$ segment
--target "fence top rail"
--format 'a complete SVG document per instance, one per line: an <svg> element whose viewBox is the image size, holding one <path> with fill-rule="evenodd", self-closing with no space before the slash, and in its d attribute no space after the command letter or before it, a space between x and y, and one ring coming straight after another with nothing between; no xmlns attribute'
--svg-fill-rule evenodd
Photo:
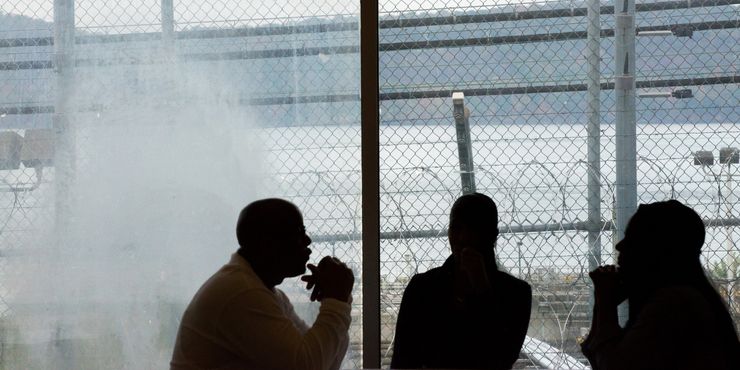
<svg viewBox="0 0 740 370"><path fill-rule="evenodd" d="M378 24L379 29L387 29L420 27L527 20L549 18L559 18L585 16L588 8L584 7L518 11L496 13L492 7L488 13L466 14L466 8L453 9L451 15L413 18L391 18L402 13L382 13L388 19L381 19ZM175 37L180 40L268 36L310 33L319 33L353 31L359 30L359 23L355 20L327 23L259 26L223 29L185 30L175 32ZM650 3L636 4L636 11L641 12L726 6L740 4L740 0L678 0ZM141 32L135 33L108 35L78 34L75 40L77 44L87 44L161 40L162 32ZM36 46L53 46L53 37L34 37L32 38L16 38L0 39L0 48ZM604 15L614 14L614 6L601 6L600 13Z"/></svg>
<svg viewBox="0 0 740 370"><path fill-rule="evenodd" d="M447 89L420 91L380 92L379 97L380 101L428 98L450 98L453 90L462 92L467 96L485 96L526 94L587 91L587 86L584 82L577 84L516 86L495 88ZM243 99L239 101L240 104L256 106L294 104L331 103L359 101L360 97L355 93L345 94L301 96L284 96ZM713 76L679 79L651 80L636 81L636 88L678 87L714 85L719 84L734 84L740 82L740 75L729 75L727 76ZM54 107L47 105L5 106L0 105L0 115L54 114ZM105 106L90 106L81 108L81 112L97 112L105 110ZM614 90L614 82L601 82L601 90Z"/></svg>
<svg viewBox="0 0 740 370"><path fill-rule="evenodd" d="M560 232L577 231L586 232L590 231L601 232L612 231L614 227L613 221L602 221L598 223L593 224L586 222L572 222L541 224L503 224L499 226L500 234L536 233L549 232ZM440 238L447 237L447 228L441 229L409 230L386 232L380 232L380 240L415 239ZM361 240L361 234L349 232L341 234L328 234L312 235L311 238L316 243L332 243L353 241L357 241ZM709 228L732 227L736 227L740 226L740 218L715 218L711 219L703 219L705 226Z"/></svg>
<svg viewBox="0 0 740 370"><path fill-rule="evenodd" d="M482 47L501 44L519 44L539 42L552 42L568 40L587 39L587 31L570 31L549 33L469 38L459 39L446 39L389 43L382 43L378 45L381 52L401 51L425 49L472 47ZM182 60L188 62L265 59L278 58L301 57L323 55L357 54L359 50L359 45L343 45L339 46L330 46L251 50L220 52L196 53L184 53L178 56ZM636 28L637 33L648 31L667 31L679 28L696 31L735 29L740 27L740 20L724 20L720 21L686 23L667 25L656 25ZM149 54L136 56L131 56L108 59L78 59L74 62L77 67L96 66L108 66L122 64L153 64L160 63L163 59ZM21 60L9 62L0 62L0 71L47 69L53 68L52 60ZM614 37L615 29L601 29L601 37Z"/></svg>

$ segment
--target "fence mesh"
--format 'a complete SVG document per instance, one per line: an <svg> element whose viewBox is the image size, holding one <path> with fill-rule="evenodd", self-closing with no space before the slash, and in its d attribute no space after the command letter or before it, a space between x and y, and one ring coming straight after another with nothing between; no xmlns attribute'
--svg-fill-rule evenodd
<svg viewBox="0 0 740 370"><path fill-rule="evenodd" d="M467 169L460 164L452 92L464 92L470 130L473 171L477 190L492 196L499 204L502 235L497 244L497 256L504 269L532 284L534 297L532 317L521 363L573 365L572 361L585 362L577 345L590 327L590 283L587 273L595 260L601 263L613 262L613 213L615 209L616 152L614 78L616 71L614 33L614 3L598 3L600 28L598 73L601 89L597 115L600 122L600 222L589 223L588 180L588 127L593 99L589 93L588 2L498 2L496 6L458 7L422 2L383 2L380 25L381 101L382 230L400 232L398 239L382 241L383 341L390 348L403 287L412 275L440 265L449 254L445 226L452 201L463 192ZM707 220L708 236L703 256L708 270L738 318L737 291L733 286L737 275L737 236L736 164L718 159L721 150L738 152L737 68L737 5L730 2L639 2L636 7L637 160L638 202L644 203L675 198L690 204ZM714 153L713 165L694 165L694 154L701 149ZM383 352L387 364L393 351Z"/></svg>
<svg viewBox="0 0 740 370"><path fill-rule="evenodd" d="M42 65L49 65L52 53L48 48L49 40L38 38L52 34L53 25L42 20L52 18L52 5L39 1L5 3L0 8L0 42L2 50L0 54L0 119L2 150L2 181L0 235L0 315L4 349L5 339L15 335L11 317L29 316L29 312L18 312L17 305L27 303L17 298L26 284L19 278L22 267L17 263L32 245L38 246L37 232L53 222L48 193L53 180L54 168L46 168L25 160L21 161L21 153L38 151L43 144L41 136L33 135L37 129L46 127L45 122L48 117L48 111L18 119L18 113L38 103L52 101L53 96L48 87L53 81L53 71L37 69ZM23 131L15 130L25 125L26 132L31 132L23 149L21 145ZM20 16L26 13L29 17Z"/></svg>
<svg viewBox="0 0 740 370"><path fill-rule="evenodd" d="M4 187L0 197L0 362L3 368L152 368L166 365L181 311L198 285L223 262L236 243L229 233L239 205L262 196L282 196L295 202L303 211L315 256L333 254L348 262L356 272L351 348L343 367L361 367L361 230L359 58L359 2L276 1L266 5L232 0L201 2L157 0L110 3L77 0L74 5L75 29L71 86L59 86L54 51L54 3L49 0L0 3L0 162ZM446 231L450 206L473 175L476 190L491 195L499 205L501 234L496 253L502 269L531 283L534 295L529 334L517 366L541 367L586 364L577 345L590 325L588 270L596 263L612 263L616 173L614 4L610 2L556 1L503 1L490 6L467 0L439 1L380 1L380 31L381 329L383 367L390 362L395 321L404 287L412 275L440 265L449 254ZM740 145L738 97L738 2L734 0L655 1L636 3L637 171L639 203L678 198L696 209L707 220L708 236L703 255L705 266L739 322L738 241L737 149ZM55 178L49 147L51 127L61 112L74 123L75 176ZM587 125L594 116L599 120L598 215L589 212L589 145ZM588 5L599 12L598 106L589 93ZM61 240L48 232L60 218L55 183L72 183L69 233ZM472 168L461 170L457 125L468 120ZM317 310L295 284L285 287L307 321ZM464 109L455 115L453 92L462 92ZM66 109L59 109L60 88L71 97ZM67 246L51 253L49 244Z"/></svg>

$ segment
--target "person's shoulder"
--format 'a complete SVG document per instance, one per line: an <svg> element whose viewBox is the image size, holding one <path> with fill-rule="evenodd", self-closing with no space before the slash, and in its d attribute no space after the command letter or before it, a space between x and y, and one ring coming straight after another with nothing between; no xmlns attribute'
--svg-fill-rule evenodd
<svg viewBox="0 0 740 370"><path fill-rule="evenodd" d="M496 278L497 284L506 288L512 291L523 294L531 294L531 288L530 284L525 281L515 277L507 273L502 271L498 271Z"/></svg>
<svg viewBox="0 0 740 370"><path fill-rule="evenodd" d="M677 285L663 288L656 291L652 304L656 306L671 307L682 307L682 313L694 314L698 311L708 311L710 306L709 302L703 294L695 287L684 285Z"/></svg>
<svg viewBox="0 0 740 370"><path fill-rule="evenodd" d="M701 327L710 326L709 323L714 321L713 311L709 302L698 289L688 286L668 286L656 290L640 311L637 324L649 324L653 326L661 327L663 331L673 333L679 326L684 333L702 331Z"/></svg>
<svg viewBox="0 0 740 370"><path fill-rule="evenodd" d="M645 305L638 315L638 321L634 326L647 325L662 333L673 341L693 343L696 347L708 342L707 338L712 337L717 324L716 312L707 298L699 289L689 286L671 286L658 289Z"/></svg>
<svg viewBox="0 0 740 370"><path fill-rule="evenodd" d="M431 282L435 282L442 279L448 278L450 275L449 271L442 266L439 266L426 271L427 272L418 273L413 276L410 282L414 282L420 284Z"/></svg>
<svg viewBox="0 0 740 370"><path fill-rule="evenodd" d="M439 267L433 268L424 272L415 274L409 281L405 289L417 292L426 291L431 289L435 290L439 288L440 284L450 279L450 273L441 266Z"/></svg>
<svg viewBox="0 0 740 370"><path fill-rule="evenodd" d="M262 292L269 293L269 291L254 274L250 274L244 267L235 265L231 262L223 266L203 283L194 298L203 299L210 301L227 301L238 295L253 292Z"/></svg>

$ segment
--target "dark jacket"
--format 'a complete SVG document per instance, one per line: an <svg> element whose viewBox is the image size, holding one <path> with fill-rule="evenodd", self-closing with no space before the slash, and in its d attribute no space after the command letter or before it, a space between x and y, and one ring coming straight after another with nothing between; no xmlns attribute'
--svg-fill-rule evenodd
<svg viewBox="0 0 740 370"><path fill-rule="evenodd" d="M497 270L494 266L487 269L492 288L487 295L466 297L463 305L456 302L453 291L454 279L454 260L451 256L442 266L414 276L409 283L404 293L397 322L391 367L395 369L422 368L509 369L517 359L528 328L532 300L530 284Z"/></svg>
<svg viewBox="0 0 740 370"><path fill-rule="evenodd" d="M740 346L736 337L728 343L723 341L720 334L723 328L723 323L712 308L708 299L696 287L675 285L659 289L638 313L633 323L626 328L605 331L599 328L599 333L593 332L582 344L582 350L595 370L634 369L657 370L663 369L676 370L727 370L740 368Z"/></svg>

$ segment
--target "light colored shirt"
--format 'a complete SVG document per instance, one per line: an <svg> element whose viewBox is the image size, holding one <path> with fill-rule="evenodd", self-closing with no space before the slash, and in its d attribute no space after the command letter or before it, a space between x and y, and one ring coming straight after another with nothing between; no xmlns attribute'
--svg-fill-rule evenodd
<svg viewBox="0 0 740 370"><path fill-rule="evenodd" d="M203 284L184 313L175 344L170 370L217 369L304 369L319 370L338 369L345 355L349 340L348 331L351 319L349 304L335 299L323 299L315 322L311 328L298 317L286 295L278 289L271 290L266 287L245 259L235 253L229 262Z"/></svg>

